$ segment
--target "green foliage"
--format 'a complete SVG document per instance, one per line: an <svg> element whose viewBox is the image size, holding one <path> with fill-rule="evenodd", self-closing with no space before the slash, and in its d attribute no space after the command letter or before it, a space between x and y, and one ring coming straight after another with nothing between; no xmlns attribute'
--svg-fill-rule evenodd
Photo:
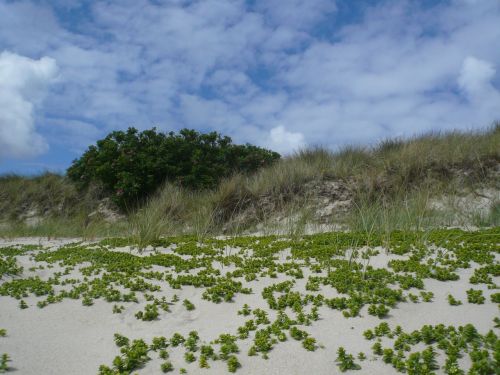
<svg viewBox="0 0 500 375"><path fill-rule="evenodd" d="M462 304L462 302L461 301L456 299L450 294L447 297L448 303L452 306L457 306Z"/></svg>
<svg viewBox="0 0 500 375"><path fill-rule="evenodd" d="M7 353L3 353L0 358L0 373L3 373L9 371L8 361L9 362L11 362L11 360L8 354Z"/></svg>
<svg viewBox="0 0 500 375"><path fill-rule="evenodd" d="M343 347L339 347L337 351L337 355L336 362L341 372L345 372L349 370L358 370L362 367L360 366L354 362L354 358L352 354L348 354Z"/></svg>
<svg viewBox="0 0 500 375"><path fill-rule="evenodd" d="M466 291L467 295L468 302L474 304L482 304L485 302L485 298L483 295L481 290L478 290L470 289Z"/></svg>
<svg viewBox="0 0 500 375"><path fill-rule="evenodd" d="M147 304L145 307L144 311L140 311L135 314L135 318L145 321L151 321L157 319L159 315L158 309L156 305L157 304Z"/></svg>
<svg viewBox="0 0 500 375"><path fill-rule="evenodd" d="M188 311L191 311L195 309L195 305L191 302L189 300L185 299L183 302L183 304Z"/></svg>
<svg viewBox="0 0 500 375"><path fill-rule="evenodd" d="M306 337L302 342L303 347L307 350L310 351L315 351L317 346L316 345L316 339L315 339L312 337Z"/></svg>
<svg viewBox="0 0 500 375"><path fill-rule="evenodd" d="M133 340L131 344L129 339L115 334L115 340L120 348L122 356L116 356L113 361L113 369L112 369L102 364L99 368L99 375L118 374L127 374L141 367L150 360L147 354L149 349L146 343L142 340Z"/></svg>
<svg viewBox="0 0 500 375"><path fill-rule="evenodd" d="M15 258L11 257L5 257L0 256L0 279L5 275L17 275L21 273L23 269L24 268L18 265L17 264Z"/></svg>
<svg viewBox="0 0 500 375"><path fill-rule="evenodd" d="M146 347L120 335L114 336L122 354L114 360L112 367L101 366L100 375L136 372L119 370L127 367L131 357L139 369L152 351L163 361L170 359L166 348L182 346L188 362L198 359L198 365L205 369L210 359L227 361L239 352L239 340L251 339L248 355L267 359L275 346L291 338L300 341L306 351L321 347L304 329L304 325L314 325L323 306L341 311L337 318L357 316L365 305L369 312L382 317L392 308L408 301L410 288L423 289L425 279L432 276L439 267L453 273L479 263L481 281L496 278L495 258L498 247L498 228L469 233L458 230L437 230L425 234L425 243L416 241L414 232L393 232L388 240L374 233L370 238L364 233L323 233L290 239L277 236L214 238L201 239L191 236L164 238L153 242L159 249L146 256L110 249L115 243L122 245L129 242L115 240L89 245L74 243L54 249L0 249L1 257L28 256L37 265L30 270L30 275L43 267L43 280L37 277L7 279L0 284L0 295L16 298L19 304L27 298L38 297L38 306L44 307L68 298L94 301L100 299L111 304L121 312L126 304L128 312L140 309L138 319L161 319L160 311L168 312L171 305L180 301L177 295L167 300L164 288L168 285L173 289L196 288L198 296L215 303L234 302L232 308L242 316L247 316L245 323L232 332L224 334L207 346L194 330L184 337L177 332L169 338L155 336ZM473 364L479 373L490 367L498 340L494 330L483 336L471 325L456 328L442 325L428 326L406 333L400 325L392 329L385 320L363 333L366 339L373 340L373 351L380 360L400 371L432 371L434 354L445 355L443 370L450 374L461 374L459 358L466 353L473 353ZM380 246L387 240L388 247L402 253L411 263L395 263L393 268L377 268L370 266L369 258L377 253L359 249ZM252 282L258 278L266 282L258 309L243 304L238 293L250 293ZM327 298L321 294L324 286L332 287L340 296ZM432 302L433 293L422 290L416 298ZM408 358L415 345L421 345L419 354ZM295 282L310 273L307 281ZM492 293L492 302L497 301L497 293ZM310 285L307 291L302 290L305 283ZM283 276L287 281L274 282ZM427 349L431 344L436 353ZM348 363L350 355L343 353ZM498 318L492 325L500 325ZM73 277L77 271L82 277ZM491 280L487 287L495 286Z"/></svg>
<svg viewBox="0 0 500 375"><path fill-rule="evenodd" d="M162 372L165 373L167 373L173 371L174 368L172 363L169 361L165 361L167 362L163 362L160 367Z"/></svg>
<svg viewBox="0 0 500 375"><path fill-rule="evenodd" d="M159 350L163 350L167 348L169 344L168 343L166 338L162 336L158 337L154 337L150 346L150 349L155 351Z"/></svg>
<svg viewBox="0 0 500 375"><path fill-rule="evenodd" d="M490 298L493 303L500 303L500 293L493 293Z"/></svg>
<svg viewBox="0 0 500 375"><path fill-rule="evenodd" d="M433 292L429 292L421 291L420 294L424 302L432 302L432 300L434 297L434 296Z"/></svg>
<svg viewBox="0 0 500 375"><path fill-rule="evenodd" d="M232 373L236 372L236 371L241 365L238 360L236 356L232 355L227 359L227 363L228 371Z"/></svg>
<svg viewBox="0 0 500 375"><path fill-rule="evenodd" d="M378 316L376 317L382 318L386 317L389 311L389 310L385 305L381 304L379 305L370 305L368 309L368 313L371 315Z"/></svg>
<svg viewBox="0 0 500 375"><path fill-rule="evenodd" d="M238 311L238 315L240 315L247 316L251 314L251 310L249 306L246 304L245 303L241 310Z"/></svg>
<svg viewBox="0 0 500 375"><path fill-rule="evenodd" d="M195 355L191 352L187 352L184 354L184 358L187 363L191 363L196 361L196 359Z"/></svg>
<svg viewBox="0 0 500 375"><path fill-rule="evenodd" d="M102 184L121 207L130 207L135 205L157 189L165 181L175 182L185 187L197 189L213 188L223 178L237 172L250 173L279 159L279 154L251 145L234 145L229 137L224 137L215 132L204 134L199 133L194 130L183 129L178 134L157 132L155 128L139 132L134 128L130 128L126 131L114 131L93 145L78 159L74 160L67 172L68 177L84 188L94 182Z"/></svg>

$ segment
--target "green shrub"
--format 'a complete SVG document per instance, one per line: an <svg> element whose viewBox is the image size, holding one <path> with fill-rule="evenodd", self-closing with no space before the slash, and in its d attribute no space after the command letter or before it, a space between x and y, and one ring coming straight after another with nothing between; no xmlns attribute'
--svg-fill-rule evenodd
<svg viewBox="0 0 500 375"><path fill-rule="evenodd" d="M123 208L133 206L153 192L165 181L174 182L185 187L195 189L214 188L221 179L237 172L250 173L279 159L280 154L251 145L235 145L230 138L214 132L202 134L194 130L183 129L177 134L173 132L167 133L157 132L155 128L141 132L134 128L130 128L126 131L114 131L93 145L78 159L74 160L67 172L68 177L82 187L86 187L95 182L100 184L109 192L116 203Z"/></svg>

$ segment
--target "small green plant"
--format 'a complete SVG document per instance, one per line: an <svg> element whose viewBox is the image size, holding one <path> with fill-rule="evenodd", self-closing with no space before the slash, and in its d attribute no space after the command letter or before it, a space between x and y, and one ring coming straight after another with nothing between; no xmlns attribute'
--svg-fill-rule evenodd
<svg viewBox="0 0 500 375"><path fill-rule="evenodd" d="M183 302L183 304L188 311L191 311L195 309L195 305L188 300L186 298Z"/></svg>
<svg viewBox="0 0 500 375"><path fill-rule="evenodd" d="M374 338L375 336L372 330L369 329L363 332L363 336L368 340L370 340Z"/></svg>
<svg viewBox="0 0 500 375"><path fill-rule="evenodd" d="M29 307L27 303L23 300L20 300L19 307L22 309L27 309Z"/></svg>
<svg viewBox="0 0 500 375"><path fill-rule="evenodd" d="M87 306L92 306L93 304L93 299L91 297L87 296L85 296L82 300L82 305Z"/></svg>
<svg viewBox="0 0 500 375"><path fill-rule="evenodd" d="M376 341L372 347L372 350L375 355L382 355L383 353L383 349L381 344L378 340L377 343Z"/></svg>
<svg viewBox="0 0 500 375"><path fill-rule="evenodd" d="M165 360L169 358L169 354L167 350L163 349L162 348L159 352L159 358Z"/></svg>
<svg viewBox="0 0 500 375"><path fill-rule="evenodd" d="M302 342L303 347L307 350L310 351L315 351L317 347L316 344L316 339L315 339L312 337L306 337Z"/></svg>
<svg viewBox="0 0 500 375"><path fill-rule="evenodd" d="M122 347L130 345L129 344L129 339L121 334L115 333L114 335L114 339L115 343L118 347Z"/></svg>
<svg viewBox="0 0 500 375"><path fill-rule="evenodd" d="M410 300L414 303L418 303L419 301L419 296L417 295L415 295L411 293L409 293L408 296Z"/></svg>
<svg viewBox="0 0 500 375"><path fill-rule="evenodd" d="M480 290L479 290L470 289L466 291L467 295L468 302L474 304L482 304L485 302L485 298L483 295L482 291Z"/></svg>
<svg viewBox="0 0 500 375"><path fill-rule="evenodd" d="M432 302L432 300L434 297L434 293L429 291L430 292L422 291L421 290L420 294L424 302Z"/></svg>
<svg viewBox="0 0 500 375"><path fill-rule="evenodd" d="M123 312L125 308L123 305L119 305L121 306L115 304L114 306L113 304L113 308L112 311L114 314L118 314Z"/></svg>
<svg viewBox="0 0 500 375"><path fill-rule="evenodd" d="M462 304L462 302L461 301L456 299L450 294L447 297L447 298L449 305L453 306L457 306Z"/></svg>
<svg viewBox="0 0 500 375"><path fill-rule="evenodd" d="M167 348L169 344L168 343L166 337L160 336L158 337L154 337L150 346L150 349L154 351L161 350L163 350Z"/></svg>
<svg viewBox="0 0 500 375"><path fill-rule="evenodd" d="M199 362L199 367L202 368L207 368L211 367L209 365L207 356L202 354L200 357Z"/></svg>
<svg viewBox="0 0 500 375"><path fill-rule="evenodd" d="M142 311L137 312L135 315L136 318L145 321L151 321L156 319L159 315L158 309L156 305L157 304L146 304L144 312Z"/></svg>
<svg viewBox="0 0 500 375"><path fill-rule="evenodd" d="M500 303L500 293L493 293L490 298L491 300L491 302L496 303Z"/></svg>
<svg viewBox="0 0 500 375"><path fill-rule="evenodd" d="M251 310L248 304L244 304L241 310L238 311L238 315L240 315L247 316L251 314Z"/></svg>
<svg viewBox="0 0 500 375"><path fill-rule="evenodd" d="M174 368L172 363L169 361L167 361L162 363L160 368L163 373L167 373L173 371Z"/></svg>
<svg viewBox="0 0 500 375"><path fill-rule="evenodd" d="M176 347L185 342L185 338L180 334L178 333L174 333L170 340L170 344L174 347Z"/></svg>
<svg viewBox="0 0 500 375"><path fill-rule="evenodd" d="M386 317L389 311L389 310L385 305L381 304L379 305L370 305L368 308L368 313L371 315L378 316L376 317L382 318Z"/></svg>
<svg viewBox="0 0 500 375"><path fill-rule="evenodd" d="M241 365L238 360L236 356L233 355L228 357L227 362L228 371L232 373L236 372L239 367L241 367Z"/></svg>
<svg viewBox="0 0 500 375"><path fill-rule="evenodd" d="M9 369L8 363L12 361L7 353L3 353L1 356L0 361L0 373L6 372L10 370Z"/></svg>
<svg viewBox="0 0 500 375"><path fill-rule="evenodd" d="M345 349L343 347L339 347L337 351L337 355L336 362L341 372L344 372L350 370L359 370L361 367L357 364L354 362L354 358L353 355L346 353Z"/></svg>
<svg viewBox="0 0 500 375"><path fill-rule="evenodd" d="M191 352L187 352L184 354L184 358L187 363L191 363L196 361L196 359L195 355Z"/></svg>

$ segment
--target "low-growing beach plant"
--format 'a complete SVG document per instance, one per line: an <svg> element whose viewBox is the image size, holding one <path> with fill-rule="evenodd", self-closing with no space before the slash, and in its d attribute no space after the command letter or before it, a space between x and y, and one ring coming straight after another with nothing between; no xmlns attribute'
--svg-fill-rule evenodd
<svg viewBox="0 0 500 375"><path fill-rule="evenodd" d="M490 295L491 302L496 303L500 303L500 293L494 293Z"/></svg>
<svg viewBox="0 0 500 375"><path fill-rule="evenodd" d="M434 293L429 291L428 292L424 291L421 291L420 294L424 302L432 302L432 300L434 297Z"/></svg>
<svg viewBox="0 0 500 375"><path fill-rule="evenodd" d="M316 343L316 339L312 337L307 337L302 341L302 345L306 350L311 351L315 351L317 347Z"/></svg>
<svg viewBox="0 0 500 375"><path fill-rule="evenodd" d="M169 361L166 361L162 363L160 367L162 372L165 373L166 373L170 372L174 370L174 368L173 364Z"/></svg>
<svg viewBox="0 0 500 375"><path fill-rule="evenodd" d="M114 314L118 314L123 312L125 308L123 305L115 305L117 304L113 305L113 307L112 311Z"/></svg>
<svg viewBox="0 0 500 375"><path fill-rule="evenodd" d="M202 354L199 359L199 367L202 368L207 368L211 367L209 365L207 356Z"/></svg>
<svg viewBox="0 0 500 375"><path fill-rule="evenodd" d="M157 304L147 304L145 307L144 311L140 311L135 314L135 318L145 321L151 321L157 319L159 315L158 309L156 305Z"/></svg>
<svg viewBox="0 0 500 375"><path fill-rule="evenodd" d="M191 352L187 352L184 354L184 358L187 363L191 363L196 361L196 359L195 355Z"/></svg>
<svg viewBox="0 0 500 375"><path fill-rule="evenodd" d="M336 360L335 360L341 372L345 372L349 370L358 370L362 367L355 363L353 355L347 353L343 347L339 347L337 351L337 356Z"/></svg>
<svg viewBox="0 0 500 375"><path fill-rule="evenodd" d="M186 298L183 302L183 304L188 311L191 311L195 309L195 305L187 299Z"/></svg>
<svg viewBox="0 0 500 375"><path fill-rule="evenodd" d="M233 356L229 356L227 360L227 365L228 371L232 373L236 372L239 367L241 367L241 365L238 360L236 356L232 355Z"/></svg>
<svg viewBox="0 0 500 375"><path fill-rule="evenodd" d="M173 345L171 346L176 347L185 342L185 338L180 334L178 333L174 333L170 340L170 345Z"/></svg>
<svg viewBox="0 0 500 375"><path fill-rule="evenodd" d="M385 305L379 304L381 305L370 305L368 309L368 313L371 315L378 316L376 317L382 318L386 317L389 311L389 310Z"/></svg>
<svg viewBox="0 0 500 375"><path fill-rule="evenodd" d="M453 306L457 306L462 304L462 302L461 301L456 299L450 294L447 297L447 298L449 305Z"/></svg>
<svg viewBox="0 0 500 375"><path fill-rule="evenodd" d="M485 302L485 298L481 290L475 290L471 288L472 289L470 289L466 291L467 295L467 299L469 303L476 304L482 304Z"/></svg>
<svg viewBox="0 0 500 375"><path fill-rule="evenodd" d="M240 315L247 316L251 314L251 310L249 306L246 304L244 304L241 310L238 311L238 315Z"/></svg>
<svg viewBox="0 0 500 375"><path fill-rule="evenodd" d="M7 353L3 353L0 358L0 373L3 373L9 371L9 367L8 363L12 361Z"/></svg>

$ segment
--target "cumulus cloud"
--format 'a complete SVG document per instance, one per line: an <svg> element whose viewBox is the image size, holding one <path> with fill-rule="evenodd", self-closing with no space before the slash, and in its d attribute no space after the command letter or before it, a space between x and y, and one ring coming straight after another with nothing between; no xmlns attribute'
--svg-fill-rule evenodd
<svg viewBox="0 0 500 375"><path fill-rule="evenodd" d="M469 96L480 95L485 91L491 88L491 80L495 74L495 70L492 64L486 61L478 59L474 57L469 56L464 60L458 80L459 85Z"/></svg>
<svg viewBox="0 0 500 375"><path fill-rule="evenodd" d="M35 110L41 103L45 95L47 86L56 77L57 69L55 60L45 57L35 60L5 51L0 54L0 156L16 158L39 155L48 149L48 145L42 136L37 133L35 126Z"/></svg>
<svg viewBox="0 0 500 375"><path fill-rule="evenodd" d="M297 150L305 146L305 142L304 135L299 132L293 132L287 131L283 124L270 130L269 134L269 138L268 147L281 153L287 154L294 150Z"/></svg>

